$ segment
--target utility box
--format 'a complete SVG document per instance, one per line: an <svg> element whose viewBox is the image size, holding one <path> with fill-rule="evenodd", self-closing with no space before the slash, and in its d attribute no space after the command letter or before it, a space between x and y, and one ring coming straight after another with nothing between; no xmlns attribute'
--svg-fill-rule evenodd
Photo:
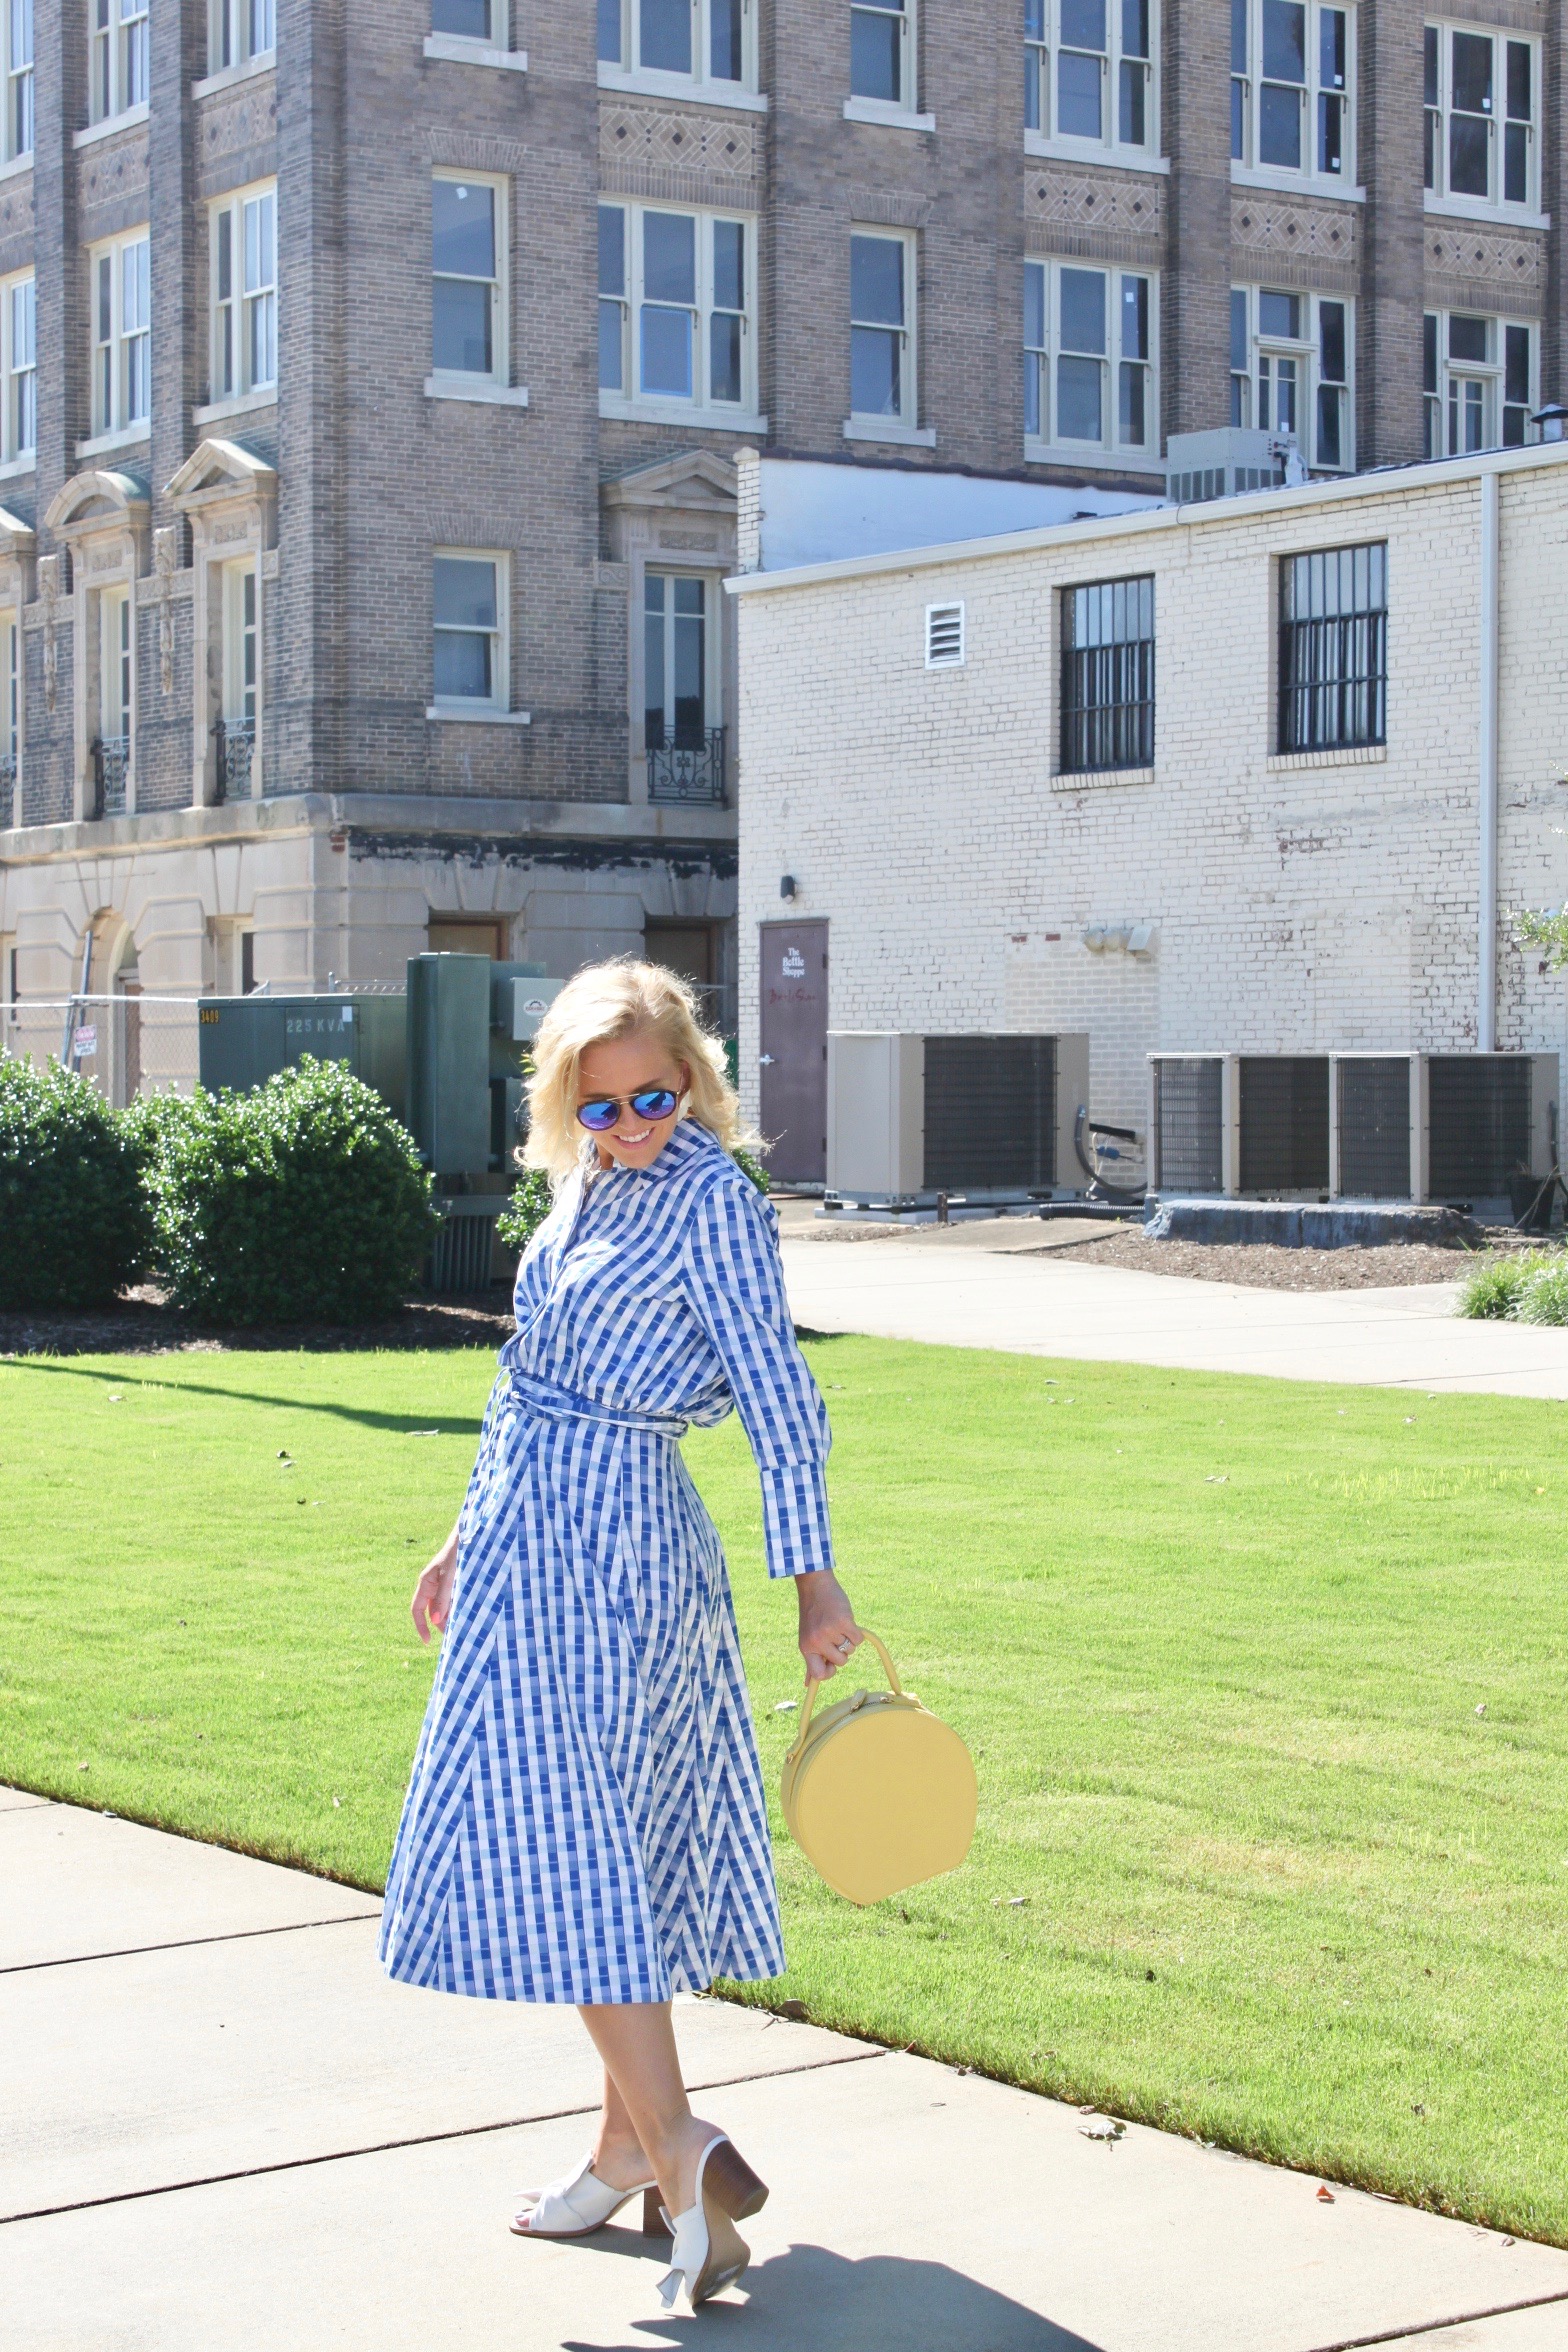
<svg viewBox="0 0 1568 2352"><path fill-rule="evenodd" d="M914 1203L942 1192L977 1202L1048 1197L1060 1188L1082 1189L1072 1151L1075 1117L1088 1103L1088 1034L1052 1036L987 1033L954 1036L841 1032L828 1035L827 1191L864 1202Z"/></svg>
<svg viewBox="0 0 1568 2352"><path fill-rule="evenodd" d="M410 958L407 967L407 1121L425 1164L441 1176L484 1176L492 1166L491 1029L491 959L455 953L427 953Z"/></svg>
<svg viewBox="0 0 1568 2352"><path fill-rule="evenodd" d="M1280 439L1266 430L1232 427L1169 436L1166 460L1167 495L1176 503L1198 503L1279 486L1285 481L1285 462Z"/></svg>
<svg viewBox="0 0 1568 2352"><path fill-rule="evenodd" d="M537 1036L541 1021L564 985L559 979L530 976L513 978L510 984L510 1035L513 1041L531 1043Z"/></svg>
<svg viewBox="0 0 1568 2352"><path fill-rule="evenodd" d="M375 1089L399 1118L406 1116L406 1026L403 1000L396 996L334 996L278 997L255 995L202 1000L198 1013L198 1077L203 1088L248 1091L306 1056L345 1064L358 1078Z"/></svg>

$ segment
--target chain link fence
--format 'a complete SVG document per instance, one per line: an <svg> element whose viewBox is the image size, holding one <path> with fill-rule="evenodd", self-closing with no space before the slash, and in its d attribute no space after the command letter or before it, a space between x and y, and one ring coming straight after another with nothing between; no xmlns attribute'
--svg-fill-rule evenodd
<svg viewBox="0 0 1568 2352"><path fill-rule="evenodd" d="M199 1071L198 1016L201 1000L195 997L164 997L126 992L51 1000L23 1000L0 1005L0 1051L43 1067L54 1057L92 1081L110 1102L122 1106L142 1096L173 1091L187 1096L196 1087Z"/></svg>

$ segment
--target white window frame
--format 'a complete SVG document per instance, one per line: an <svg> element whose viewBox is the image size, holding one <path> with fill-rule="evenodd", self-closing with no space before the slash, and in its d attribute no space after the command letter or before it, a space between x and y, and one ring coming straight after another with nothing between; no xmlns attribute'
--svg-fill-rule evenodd
<svg viewBox="0 0 1568 2352"><path fill-rule="evenodd" d="M729 431L765 431L767 421L757 415L757 217L733 210L609 197L600 202L599 214L621 213L623 270L620 294L608 289L601 264L600 299L601 336L613 334L612 309L619 304L621 389L600 384L600 418L697 422ZM675 216L695 223L695 303L671 307L690 308L695 319L692 396L641 390L641 319L645 307L665 307L645 295L645 229L650 216ZM740 401L715 400L711 395L712 322L716 316L740 319ZM741 230L744 301L739 309L716 303L715 230L721 226Z"/></svg>
<svg viewBox="0 0 1568 2352"><path fill-rule="evenodd" d="M92 342L92 415L94 440L117 436L133 439L146 438L150 428L151 362L150 238L145 225L89 249L89 319ZM129 346L138 340L144 348L145 406L133 413L129 406L139 361ZM138 300L128 305L127 292L134 289ZM144 300L146 324L141 323L140 310Z"/></svg>
<svg viewBox="0 0 1568 2352"><path fill-rule="evenodd" d="M13 825L21 822L21 794L24 721L25 666L21 609L16 606L0 611L0 757L9 758L12 766L11 805Z"/></svg>
<svg viewBox="0 0 1568 2352"><path fill-rule="evenodd" d="M3 17L4 79L4 119L0 129L0 163L19 162L32 154L35 140L35 77L34 0L0 0Z"/></svg>
<svg viewBox="0 0 1568 2352"><path fill-rule="evenodd" d="M1360 200L1364 193L1357 185L1357 9L1354 0L1298 0L1305 13L1305 82L1296 86L1265 72L1265 11L1272 0L1232 0L1231 141L1232 183L1285 190L1307 188L1314 194ZM1298 167L1261 160L1261 133L1264 85L1301 88L1302 164ZM1336 85L1323 72L1323 17L1337 14L1344 18L1345 51L1343 82ZM1320 125L1324 104L1339 102L1341 169L1335 171L1319 169ZM1245 25L1246 68L1238 71L1238 37ZM1236 154L1239 106L1240 153Z"/></svg>
<svg viewBox="0 0 1568 2352"><path fill-rule="evenodd" d="M36 290L34 271L29 269L0 280L0 460L6 473L32 471L36 464L37 428Z"/></svg>
<svg viewBox="0 0 1568 2352"><path fill-rule="evenodd" d="M1104 49L1083 51L1070 36L1076 28L1065 19L1070 0L1025 0L1025 150L1028 154L1169 170L1160 153L1159 92L1160 9L1157 0L1131 0L1131 7L1142 7L1146 53L1141 56L1126 47L1130 0L1105 0ZM1100 85L1101 136L1097 138L1058 128L1061 60L1063 53L1103 57ZM1140 142L1122 137L1123 83L1131 75L1141 75L1145 134Z"/></svg>
<svg viewBox="0 0 1568 2352"><path fill-rule="evenodd" d="M1283 359L1296 362L1297 416L1296 442L1311 473L1334 477L1355 471L1356 303L1350 295L1248 284L1232 286L1232 301L1245 298L1245 393L1237 413L1243 371L1237 367L1235 320L1232 332L1232 423L1278 433L1277 412L1278 362ZM1345 377L1341 383L1323 373L1324 304L1343 308ZM1342 454L1336 464L1321 456L1319 389L1337 393ZM1265 295L1285 295L1300 304L1300 333L1293 336L1262 326L1261 299ZM1268 369L1269 416L1266 426L1260 424L1265 364Z"/></svg>
<svg viewBox="0 0 1568 2352"><path fill-rule="evenodd" d="M277 184L270 179L231 192L209 206L210 403L214 404L277 391L278 363Z"/></svg>
<svg viewBox="0 0 1568 2352"><path fill-rule="evenodd" d="M1043 431L1029 431L1029 380L1026 372L1024 455L1027 461L1083 463L1088 457L1148 472L1160 465L1159 273L1073 258L1035 257L1026 260L1023 348L1026 371L1033 371ZM1057 428L1060 361L1064 358L1098 358L1102 368L1102 418L1107 429L1099 441L1065 438ZM1103 354L1079 353L1062 343L1062 276L1064 272L1098 276L1105 282L1106 348ZM1143 369L1144 439L1138 443L1122 437L1122 367ZM1145 354L1124 349L1124 281L1141 281L1145 288ZM1030 327L1037 315L1045 331L1041 342L1030 341Z"/></svg>
<svg viewBox="0 0 1568 2352"><path fill-rule="evenodd" d="M132 583L127 580L100 588L96 597L98 671L97 734L102 741L125 739L129 775L135 732L136 694L136 619ZM107 722L112 709L119 723L111 728Z"/></svg>
<svg viewBox="0 0 1568 2352"><path fill-rule="evenodd" d="M495 245L495 276L490 280L464 278L453 282L491 284L491 368L487 371L454 369L437 364L434 346L434 303L436 276L454 276L434 269L433 244L434 225L432 209L432 243L427 249L431 294L432 372L426 388L433 393L479 387L509 388L510 378L510 267L512 182L509 176L470 171L455 167L436 167L431 174L432 193L437 184L487 188L492 192Z"/></svg>
<svg viewBox="0 0 1568 2352"><path fill-rule="evenodd" d="M934 116L920 111L920 0L848 0L850 23L849 94L843 105L844 119L916 131L934 131ZM854 90L853 42L857 19L864 17L896 25L899 93L895 100Z"/></svg>
<svg viewBox="0 0 1568 2352"><path fill-rule="evenodd" d="M275 55L277 0L209 0L208 31L208 77L236 72Z"/></svg>
<svg viewBox="0 0 1568 2352"><path fill-rule="evenodd" d="M432 695L428 716L493 717L510 712L510 557L507 551L485 548L438 546L431 550L432 624ZM443 560L488 563L495 567L496 625L488 634L491 640L491 692L489 697L463 697L438 694L434 684L434 638L441 625L434 618L435 564Z"/></svg>
<svg viewBox="0 0 1568 2352"><path fill-rule="evenodd" d="M86 0L89 41L89 115L92 125L106 124L146 110L150 95L150 0Z"/></svg>
<svg viewBox="0 0 1568 2352"><path fill-rule="evenodd" d="M725 601L722 591L722 575L656 556L639 568L639 605L636 613L638 706L636 714L636 744L646 757L646 715L650 703L647 653L648 581L696 581L703 590L703 736L725 724L723 623ZM665 689L673 686L677 640L672 600L666 597L663 618L665 629ZM667 694L663 705L667 722L673 709L673 696Z"/></svg>
<svg viewBox="0 0 1568 2352"><path fill-rule="evenodd" d="M1434 457L1471 454L1471 446L1460 425L1461 387L1469 384L1481 387L1482 436L1477 450L1529 445L1539 438L1530 421L1540 405L1542 328L1540 320L1446 308L1426 311L1423 324L1423 405L1426 455ZM1454 318L1485 324L1488 356L1480 361L1455 358L1450 351L1450 326ZM1523 401L1507 399L1508 338L1522 332L1528 337L1528 397ZM1519 440L1506 440L1508 410L1522 409ZM1435 321L1435 371L1431 368L1433 331L1425 321ZM1450 448L1456 437L1460 447Z"/></svg>
<svg viewBox="0 0 1568 2352"><path fill-rule="evenodd" d="M1459 19L1427 18L1424 28L1424 95L1431 97L1431 36L1436 34L1436 104L1424 105L1424 136L1427 162L1435 182L1424 190L1424 211L1444 216L1481 220L1506 219L1543 228L1550 224L1541 210L1543 43L1533 35ZM1451 123L1456 112L1488 124L1488 194L1450 193ZM1453 52L1455 34L1489 42L1492 47L1491 114L1479 115L1453 107ZM1509 115L1509 48L1523 47L1530 56L1530 112L1527 118ZM1525 198L1511 200L1504 195L1509 128L1523 124L1526 155Z"/></svg>
<svg viewBox="0 0 1568 2352"><path fill-rule="evenodd" d="M643 0L598 0L598 81L599 87L703 99L722 105L758 98L757 0L739 0L741 63L740 77L731 79L713 73L713 36L719 8L729 9L730 0L685 0L690 12L690 53L693 63L691 73L644 62L642 54ZM617 28L614 56L603 54L611 45L611 27Z"/></svg>
<svg viewBox="0 0 1568 2352"><path fill-rule="evenodd" d="M228 561L221 567L220 714L227 726L249 721L254 726L260 715L261 683L261 569L255 553ZM246 588L250 589L250 611L246 612ZM247 676L246 649L251 657Z"/></svg>
<svg viewBox="0 0 1568 2352"><path fill-rule="evenodd" d="M858 223L851 225L849 311L851 409L843 428L846 439L934 446L935 430L920 427L919 257L918 232ZM853 243L863 239L895 245L902 249L902 325L874 319L859 319L855 316ZM900 340L900 408L896 415L857 411L853 405L853 338L857 331L897 334Z"/></svg>

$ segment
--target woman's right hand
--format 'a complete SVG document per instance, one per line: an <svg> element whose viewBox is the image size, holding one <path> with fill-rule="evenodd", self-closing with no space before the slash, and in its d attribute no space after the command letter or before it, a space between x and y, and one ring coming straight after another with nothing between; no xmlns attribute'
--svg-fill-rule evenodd
<svg viewBox="0 0 1568 2352"><path fill-rule="evenodd" d="M444 1632L447 1625L457 1564L457 1532L455 1528L446 1543L425 1568L416 1585L412 1602L413 1623L422 1643L428 1646L432 1630Z"/></svg>

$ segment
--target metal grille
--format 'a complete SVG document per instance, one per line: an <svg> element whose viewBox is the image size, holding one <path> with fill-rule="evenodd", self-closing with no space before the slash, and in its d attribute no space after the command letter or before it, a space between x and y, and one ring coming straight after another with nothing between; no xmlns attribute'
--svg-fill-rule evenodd
<svg viewBox="0 0 1568 2352"><path fill-rule="evenodd" d="M1354 1198L1395 1199L1411 1197L1410 1111L1410 1063L1407 1057L1349 1059L1338 1064L1340 1193Z"/></svg>
<svg viewBox="0 0 1568 2352"><path fill-rule="evenodd" d="M217 721L214 729L216 756L216 788L219 803L246 797L250 794L255 737L255 719Z"/></svg>
<svg viewBox="0 0 1568 2352"><path fill-rule="evenodd" d="M445 1216L432 1245L429 1272L429 1287L437 1293L470 1293L486 1289L490 1286L495 1220L506 1204L503 1195L451 1199L438 1203Z"/></svg>
<svg viewBox="0 0 1568 2352"><path fill-rule="evenodd" d="M96 739L91 748L93 767L93 819L125 813L127 798L127 779L130 757L130 738L126 735Z"/></svg>
<svg viewBox="0 0 1568 2352"><path fill-rule="evenodd" d="M1223 1189L1222 1124L1223 1065L1218 1058L1162 1058L1155 1066L1155 1112L1159 1142L1159 1178L1161 1189L1214 1194Z"/></svg>
<svg viewBox="0 0 1568 2352"><path fill-rule="evenodd" d="M646 751L649 795L652 802L712 806L725 805L725 728L718 726L691 740L647 745Z"/></svg>
<svg viewBox="0 0 1568 2352"><path fill-rule="evenodd" d="M1508 1195L1510 1175L1529 1164L1531 1147L1531 1069L1527 1057L1479 1056L1432 1057L1429 1066L1429 1191L1437 1201L1493 1199Z"/></svg>
<svg viewBox="0 0 1568 2352"><path fill-rule="evenodd" d="M1155 648L1153 577L1144 577L1065 590L1062 600L1061 772L1086 772L1151 765L1154 754Z"/></svg>
<svg viewBox="0 0 1568 2352"><path fill-rule="evenodd" d="M1386 740L1386 547L1380 544L1287 558L1282 564L1279 665L1279 749L1283 753L1382 743Z"/></svg>
<svg viewBox="0 0 1568 2352"><path fill-rule="evenodd" d="M1048 1190L1055 1184L1056 1039L1047 1036L983 1035L925 1038L925 1185L929 1190Z"/></svg>
<svg viewBox="0 0 1568 2352"><path fill-rule="evenodd" d="M1326 1192L1329 1181L1329 1064L1326 1056L1244 1056L1239 1063L1240 1189L1245 1194L1288 1194Z"/></svg>
<svg viewBox="0 0 1568 2352"><path fill-rule="evenodd" d="M18 821L20 814L17 799L18 760L15 752L0 754L0 830L10 828Z"/></svg>

